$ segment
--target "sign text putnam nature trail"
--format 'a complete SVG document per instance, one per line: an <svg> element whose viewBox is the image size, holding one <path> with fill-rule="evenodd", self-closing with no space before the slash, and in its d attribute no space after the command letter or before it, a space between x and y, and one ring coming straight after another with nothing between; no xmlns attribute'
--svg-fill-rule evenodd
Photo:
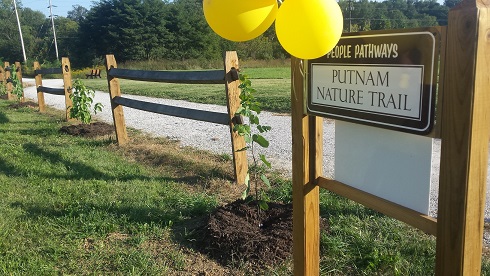
<svg viewBox="0 0 490 276"><path fill-rule="evenodd" d="M441 36L438 28L433 27L394 33L380 32L374 32L354 34L347 34L341 38L336 47L326 55L308 62L309 77L307 110L310 114L388 128L418 134L426 134L431 131L434 120L434 112L437 77L439 66L439 56Z"/></svg>

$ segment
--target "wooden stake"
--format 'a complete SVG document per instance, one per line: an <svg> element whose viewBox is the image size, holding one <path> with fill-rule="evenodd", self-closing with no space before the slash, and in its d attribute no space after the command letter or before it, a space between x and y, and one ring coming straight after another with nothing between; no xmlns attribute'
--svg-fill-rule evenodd
<svg viewBox="0 0 490 276"><path fill-rule="evenodd" d="M319 275L319 189L314 180L321 174L322 142L322 119L314 116L308 116L304 114L304 79L305 69L303 65L303 61L293 57L291 60L291 69L292 91L291 95L292 115L292 137L293 211L293 243L294 275Z"/></svg>
<svg viewBox="0 0 490 276"><path fill-rule="evenodd" d="M240 99L239 97L241 92L238 87L240 83L238 76L239 65L237 53L233 51L228 51L225 53L224 62L226 75L225 78L226 82L225 86L227 102L227 107L230 118L230 130L234 163L235 179L238 184L244 184L246 176L248 172L248 165L246 151L237 151L247 146L246 145L244 138L239 135L233 130L234 126L234 119L236 111L240 106Z"/></svg>
<svg viewBox="0 0 490 276"><path fill-rule="evenodd" d="M0 68L0 79L1 85L6 86L5 70L4 69L1 65Z"/></svg>
<svg viewBox="0 0 490 276"><path fill-rule="evenodd" d="M117 96L121 96L120 86L118 78L109 76L109 70L112 68L117 68L117 64L114 55L106 55L106 68L108 85L111 102L111 106L112 110L114 123L116 134L116 138L118 142L118 145L124 145L129 141L126 127L124 115L123 106L117 104L112 100Z"/></svg>
<svg viewBox="0 0 490 276"><path fill-rule="evenodd" d="M38 103L39 109L40 112L43 113L47 110L45 110L45 105L44 92L37 92ZM40 86L42 86L42 75L40 74L36 74L35 76L35 80L36 88ZM34 71L39 70L41 69L40 65L36 60L34 63Z"/></svg>
<svg viewBox="0 0 490 276"><path fill-rule="evenodd" d="M443 105L441 148L441 160L438 215L436 266L436 275L480 275L486 187L490 117L490 94L488 90L490 86L490 80L488 76L490 61L490 20L488 16L488 1L466 0L449 12L448 25L448 40Z"/></svg>
<svg viewBox="0 0 490 276"><path fill-rule="evenodd" d="M13 100L14 98L13 94L12 96L12 91L13 87L11 82L8 81L11 77L12 72L10 70L10 66L9 62L4 62L5 74L5 78L7 94L7 99L9 100Z"/></svg>
<svg viewBox="0 0 490 276"><path fill-rule="evenodd" d="M70 120L70 110L73 105L72 101L70 97L72 90L71 68L69 58L63 56L62 61L62 69L64 86L65 94L65 107L66 105L65 113L66 121Z"/></svg>

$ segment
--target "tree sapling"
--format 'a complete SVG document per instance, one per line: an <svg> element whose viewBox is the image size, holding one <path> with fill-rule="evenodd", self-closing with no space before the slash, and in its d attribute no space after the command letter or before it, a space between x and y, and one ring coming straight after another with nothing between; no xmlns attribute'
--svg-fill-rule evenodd
<svg viewBox="0 0 490 276"><path fill-rule="evenodd" d="M78 79L73 82L73 90L70 95L73 105L70 110L70 118L79 119L82 123L86 124L90 124L92 118L91 113L91 109L95 92L94 90L86 87L81 80ZM102 111L103 105L100 103L95 103L93 110L96 115L98 111Z"/></svg>
<svg viewBox="0 0 490 276"><path fill-rule="evenodd" d="M258 181L259 179L270 189L270 182L265 174L266 170L271 168L271 163L267 161L265 154L258 154L257 157L255 146L258 145L266 149L269 145L269 142L262 134L271 130L270 126L260 124L259 114L261 113L261 103L256 100L255 96L256 90L251 86L251 82L247 75L240 74L240 79L241 83L238 87L241 89L240 100L240 106L236 112L236 115L240 115L248 119L244 124L235 124L234 129L240 136L244 137L247 146L237 151L250 150L253 164L249 168L245 181L247 187L242 196L245 199L250 196L251 186L251 177L254 184L255 199L258 203L258 206L263 210L267 210L269 198L263 189L260 189Z"/></svg>

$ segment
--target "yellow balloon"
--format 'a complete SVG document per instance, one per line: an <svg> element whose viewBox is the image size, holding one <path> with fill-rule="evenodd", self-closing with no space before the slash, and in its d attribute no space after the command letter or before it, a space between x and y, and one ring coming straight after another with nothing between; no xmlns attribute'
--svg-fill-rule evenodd
<svg viewBox="0 0 490 276"><path fill-rule="evenodd" d="M318 58L328 53L338 42L341 36L343 27L343 18L341 10L339 6L335 0L285 0L279 9L276 19L275 26L278 39L280 43L287 52L296 57L303 59L311 59Z"/></svg>
<svg viewBox="0 0 490 276"><path fill-rule="evenodd" d="M244 41L254 39L263 33L271 26L275 19L278 8L277 0L203 0L203 6L204 14L207 22L214 32L226 39L233 41Z"/></svg>

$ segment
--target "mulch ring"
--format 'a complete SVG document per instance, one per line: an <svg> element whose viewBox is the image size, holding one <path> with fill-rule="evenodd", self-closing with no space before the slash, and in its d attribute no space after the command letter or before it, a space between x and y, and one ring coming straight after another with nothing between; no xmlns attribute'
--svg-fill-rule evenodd
<svg viewBox="0 0 490 276"><path fill-rule="evenodd" d="M262 267L277 264L292 257L293 240L292 233L292 204L269 203L269 210L258 212L257 205L255 201L247 202L242 200L238 200L227 205L218 208L215 212L210 215L203 231L204 234L202 238L205 253L224 265L237 262L244 262ZM323 231L328 231L328 224L325 219L320 219L320 229Z"/></svg>
<svg viewBox="0 0 490 276"><path fill-rule="evenodd" d="M90 137L91 138L100 136L111 135L115 133L115 129L113 125L103 122L94 122L89 124L81 124L69 125L61 127L60 132L71 135L76 136Z"/></svg>
<svg viewBox="0 0 490 276"><path fill-rule="evenodd" d="M7 106L10 108L14 109L18 109L23 108L25 107L30 108L38 108L38 104L34 102L30 101L26 101L24 102L15 102Z"/></svg>

